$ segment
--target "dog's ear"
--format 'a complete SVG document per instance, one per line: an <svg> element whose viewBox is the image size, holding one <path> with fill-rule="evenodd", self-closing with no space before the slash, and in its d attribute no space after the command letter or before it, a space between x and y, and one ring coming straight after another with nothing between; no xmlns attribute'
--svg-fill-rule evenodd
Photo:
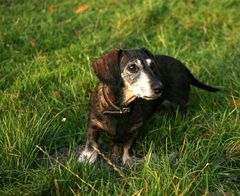
<svg viewBox="0 0 240 196"><path fill-rule="evenodd" d="M120 58L122 50L120 49L114 49L109 52L103 55L99 58L93 63L93 68L96 74L100 81L108 85L113 86L120 86L121 82L120 69L120 64L119 66L120 61Z"/></svg>
<svg viewBox="0 0 240 196"><path fill-rule="evenodd" d="M142 51L152 59L154 59L154 54L151 52L146 48L141 48Z"/></svg>

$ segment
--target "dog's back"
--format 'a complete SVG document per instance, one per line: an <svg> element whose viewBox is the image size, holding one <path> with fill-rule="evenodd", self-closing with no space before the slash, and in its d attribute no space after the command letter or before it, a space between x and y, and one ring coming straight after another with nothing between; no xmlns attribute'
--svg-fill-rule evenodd
<svg viewBox="0 0 240 196"><path fill-rule="evenodd" d="M197 87L208 91L213 92L219 91L219 89L205 84L196 79L183 63L176 59L168 56L162 55L155 55L156 63L159 76L162 80L164 88L163 92L162 97L163 100L167 100L177 107L180 107L180 110L185 111L186 111L186 106L189 98L189 94L191 86L192 85Z"/></svg>

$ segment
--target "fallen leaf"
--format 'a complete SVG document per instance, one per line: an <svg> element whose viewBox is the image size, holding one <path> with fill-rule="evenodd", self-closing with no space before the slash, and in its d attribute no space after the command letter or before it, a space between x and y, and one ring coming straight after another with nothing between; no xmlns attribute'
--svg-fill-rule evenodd
<svg viewBox="0 0 240 196"><path fill-rule="evenodd" d="M30 45L33 47L36 47L37 43L35 39L31 39L30 41Z"/></svg>
<svg viewBox="0 0 240 196"><path fill-rule="evenodd" d="M12 93L14 94L10 94L10 99L13 100L17 99L19 96L17 93Z"/></svg>
<svg viewBox="0 0 240 196"><path fill-rule="evenodd" d="M231 104L232 106L236 107L240 107L240 100L233 98L232 97Z"/></svg>
<svg viewBox="0 0 240 196"><path fill-rule="evenodd" d="M48 6L47 9L48 12L53 12L54 10L55 9L51 6Z"/></svg>
<svg viewBox="0 0 240 196"><path fill-rule="evenodd" d="M76 37L79 37L80 35L80 31L75 29L74 28L74 33Z"/></svg>
<svg viewBox="0 0 240 196"><path fill-rule="evenodd" d="M61 97L61 92L59 91L54 91L53 95L56 97Z"/></svg>
<svg viewBox="0 0 240 196"><path fill-rule="evenodd" d="M83 5L79 7L78 7L75 11L76 14L81 13L87 10L88 8L88 6Z"/></svg>

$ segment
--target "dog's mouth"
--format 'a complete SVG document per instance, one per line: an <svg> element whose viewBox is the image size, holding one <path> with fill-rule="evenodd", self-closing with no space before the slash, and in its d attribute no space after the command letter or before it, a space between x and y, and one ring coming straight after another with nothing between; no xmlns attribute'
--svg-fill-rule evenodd
<svg viewBox="0 0 240 196"><path fill-rule="evenodd" d="M142 99L149 100L154 100L160 97L161 94L157 95L149 96L143 96Z"/></svg>

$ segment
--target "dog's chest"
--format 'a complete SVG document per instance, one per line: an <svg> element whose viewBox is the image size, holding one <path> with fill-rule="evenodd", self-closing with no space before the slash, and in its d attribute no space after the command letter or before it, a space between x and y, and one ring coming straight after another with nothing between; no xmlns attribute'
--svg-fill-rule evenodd
<svg viewBox="0 0 240 196"><path fill-rule="evenodd" d="M143 121L140 119L131 119L130 121L128 117L131 115L122 115L121 117L117 117L113 116L106 118L105 123L106 127L106 131L108 135L109 136L114 140L119 142L123 142L129 137L137 131L143 126Z"/></svg>
<svg viewBox="0 0 240 196"><path fill-rule="evenodd" d="M104 119L104 123L106 127L106 131L110 137L114 140L118 142L123 142L132 135L139 131L139 130L146 122L150 116L151 114L152 107L149 107L149 104L145 105L144 103L140 102L141 103L137 103L131 108L131 112L125 114L113 115L105 115Z"/></svg>

